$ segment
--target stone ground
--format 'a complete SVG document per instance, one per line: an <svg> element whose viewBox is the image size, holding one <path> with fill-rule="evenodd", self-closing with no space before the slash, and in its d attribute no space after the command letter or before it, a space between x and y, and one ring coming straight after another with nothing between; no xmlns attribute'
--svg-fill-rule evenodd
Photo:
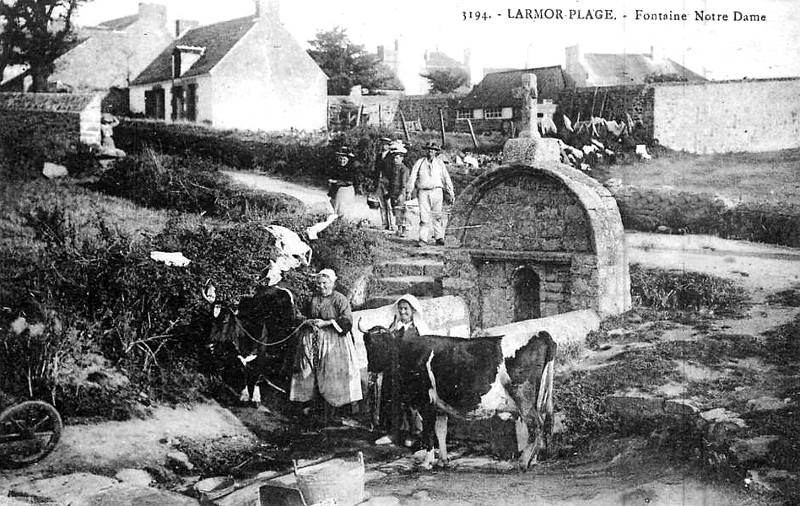
<svg viewBox="0 0 800 506"><path fill-rule="evenodd" d="M546 461L526 474L515 471L509 463L486 457L486 448L464 446L457 448L451 468L420 473L413 454L401 448L373 445L375 435L362 429L348 428L306 432L286 430L292 421L250 408L225 409L213 403L186 408L157 408L148 420L68 426L55 452L40 463L15 471L0 471L0 505L20 503L18 499L4 497L4 490L48 498L58 504L198 504L175 492L187 492L203 474L191 464L191 458L180 452L187 440L221 442L228 447L246 449L263 446L279 447L284 457L309 457L299 463L305 465L339 454L363 450L368 471L366 489L374 504L423 505L490 504L517 505L538 503L560 505L650 504L657 505L728 504L732 505L785 504L768 493L772 483L755 471L744 481L721 485L708 483L665 458L668 449L651 446L646 439L628 438L604 442L588 453L565 460ZM698 271L737 280L748 290L754 305L743 320L714 319L713 325L731 332L756 335L794 318L799 309L766 303L767 295L800 286L800 251L702 236L668 236L634 233L626 234L629 261L648 266ZM236 483L239 490L217 501L221 505L257 504L257 487L281 472L273 471ZM289 184L259 175L237 175L257 187L294 193ZM587 356L569 367L600 367L620 351L612 347ZM435 275L440 252L414 252L419 261L400 261L424 264L421 275ZM666 339L698 339L697 330L676 325L667 331ZM687 378L707 379L717 373L687 362L683 368ZM304 201L325 205L325 191L300 187ZM770 391L750 391L746 394L762 403L754 408L770 408ZM681 384L663 389L663 399L682 399ZM372 225L379 225L379 216L362 201L359 208ZM285 459L265 468L290 470ZM384 273L388 278L403 274L390 267ZM776 473L785 480L797 480L796 476ZM719 414L709 408L704 414L711 418ZM217 446L207 446L207 454L215 453ZM276 480L291 483L291 475ZM409 244L399 242L398 253ZM158 488L152 486L156 480L162 483Z"/></svg>

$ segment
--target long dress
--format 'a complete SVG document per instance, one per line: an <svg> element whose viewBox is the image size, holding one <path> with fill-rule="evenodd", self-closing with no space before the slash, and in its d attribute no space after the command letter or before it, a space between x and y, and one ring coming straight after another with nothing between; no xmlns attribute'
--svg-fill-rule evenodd
<svg viewBox="0 0 800 506"><path fill-rule="evenodd" d="M356 351L350 331L352 327L352 315L350 306L345 296L337 291L328 296L314 295L308 305L307 314L310 318L333 319L337 324L317 329L308 326L299 337L294 370L291 381L290 400L301 402L312 401L317 391L327 403L335 407L345 405L362 399L360 375L356 358Z"/></svg>

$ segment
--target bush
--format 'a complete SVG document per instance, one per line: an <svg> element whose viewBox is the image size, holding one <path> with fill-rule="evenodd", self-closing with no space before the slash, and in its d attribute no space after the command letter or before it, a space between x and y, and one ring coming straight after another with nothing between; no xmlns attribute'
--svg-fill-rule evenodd
<svg viewBox="0 0 800 506"><path fill-rule="evenodd" d="M685 311L705 311L722 314L732 314L740 310L746 299L744 290L731 281L714 276L699 273L645 268L633 263L630 267L631 287L631 294L635 304L660 310Z"/></svg>
<svg viewBox="0 0 800 506"><path fill-rule="evenodd" d="M197 125L175 124L153 121L126 119L115 130L115 140L117 147L129 153L140 153L148 147L165 154L194 157L241 170L256 170L311 179L322 183L325 179L326 163L329 159L326 136L294 132L272 134L245 131L212 129Z"/></svg>
<svg viewBox="0 0 800 506"><path fill-rule="evenodd" d="M221 222L178 214L166 221L146 210L132 210L107 197L88 194L78 186L29 183L19 192L4 189L4 196L19 196L0 205L5 223L15 223L18 233L0 243L0 295L7 310L0 319L0 343L12 352L0 364L0 385L15 395L29 395L30 383L36 396L52 397L66 416L98 416L120 418L141 412L140 401L149 399L176 402L192 402L214 383L202 373L208 369L206 347L211 324L210 306L200 296L205 281L212 279L220 299L234 302L255 292L276 253L273 236L264 230L264 221ZM287 273L284 284L293 290L300 301L308 294L312 272L323 267L337 268L344 292L371 261L377 235L358 225L341 222L330 226L314 244L313 266ZM61 331L43 332L40 341L23 340L29 351L19 348L18 335L9 330L13 319L21 315L31 322L47 322L59 314ZM148 258L152 250L181 252L192 261L186 268L170 267ZM276 213L273 222L302 231L314 218ZM161 221L145 235L120 225L115 212L131 213L127 220L150 226ZM24 356L34 361L23 370L7 364L19 364ZM29 369L37 374L13 376ZM45 330L60 326L44 323Z"/></svg>
<svg viewBox="0 0 800 506"><path fill-rule="evenodd" d="M219 171L228 168L196 157L165 156L148 149L141 155L127 157L117 162L112 169L105 172L91 188L113 195L129 199L141 205L158 209L169 209L185 213L201 213L208 216L239 220L272 218L275 214L302 214L306 208L300 200L285 194L261 192L235 186L228 177Z"/></svg>

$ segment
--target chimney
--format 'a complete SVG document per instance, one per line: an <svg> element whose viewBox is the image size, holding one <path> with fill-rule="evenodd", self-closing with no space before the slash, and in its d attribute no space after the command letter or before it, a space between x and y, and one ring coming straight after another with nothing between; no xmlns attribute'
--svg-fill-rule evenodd
<svg viewBox="0 0 800 506"><path fill-rule="evenodd" d="M256 17L261 18L269 18L278 21L280 20L280 2L276 0L255 0L256 8Z"/></svg>
<svg viewBox="0 0 800 506"><path fill-rule="evenodd" d="M146 3L140 3L138 14L140 20L160 26L167 26L167 10L166 5Z"/></svg>
<svg viewBox="0 0 800 506"><path fill-rule="evenodd" d="M175 37L178 38L180 37L188 31L199 26L199 22L195 20L187 20L177 19L175 22Z"/></svg>
<svg viewBox="0 0 800 506"><path fill-rule="evenodd" d="M377 48L377 59L382 62L385 61L385 49L383 45L378 45Z"/></svg>
<svg viewBox="0 0 800 506"><path fill-rule="evenodd" d="M650 57L654 62L658 62L665 58L662 52L658 47L654 46L651 45L650 50Z"/></svg>

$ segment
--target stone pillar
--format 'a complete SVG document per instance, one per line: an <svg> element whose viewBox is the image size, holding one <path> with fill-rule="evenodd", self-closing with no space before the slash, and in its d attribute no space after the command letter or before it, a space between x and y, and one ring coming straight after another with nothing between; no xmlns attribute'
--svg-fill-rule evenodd
<svg viewBox="0 0 800 506"><path fill-rule="evenodd" d="M560 161L560 150L557 139L544 139L539 135L537 114L538 108L538 100L537 79L535 74L531 73L522 75L522 86L513 89L512 93L515 98L522 99L521 114L521 122L519 138L515 139L509 139L503 147L503 164L511 164L535 165L549 161Z"/></svg>
<svg viewBox="0 0 800 506"><path fill-rule="evenodd" d="M519 137L532 138L540 137L537 124L538 97L537 78L535 74L522 74L522 86L512 89L512 95L516 98L522 100L521 113L521 122L520 126Z"/></svg>

